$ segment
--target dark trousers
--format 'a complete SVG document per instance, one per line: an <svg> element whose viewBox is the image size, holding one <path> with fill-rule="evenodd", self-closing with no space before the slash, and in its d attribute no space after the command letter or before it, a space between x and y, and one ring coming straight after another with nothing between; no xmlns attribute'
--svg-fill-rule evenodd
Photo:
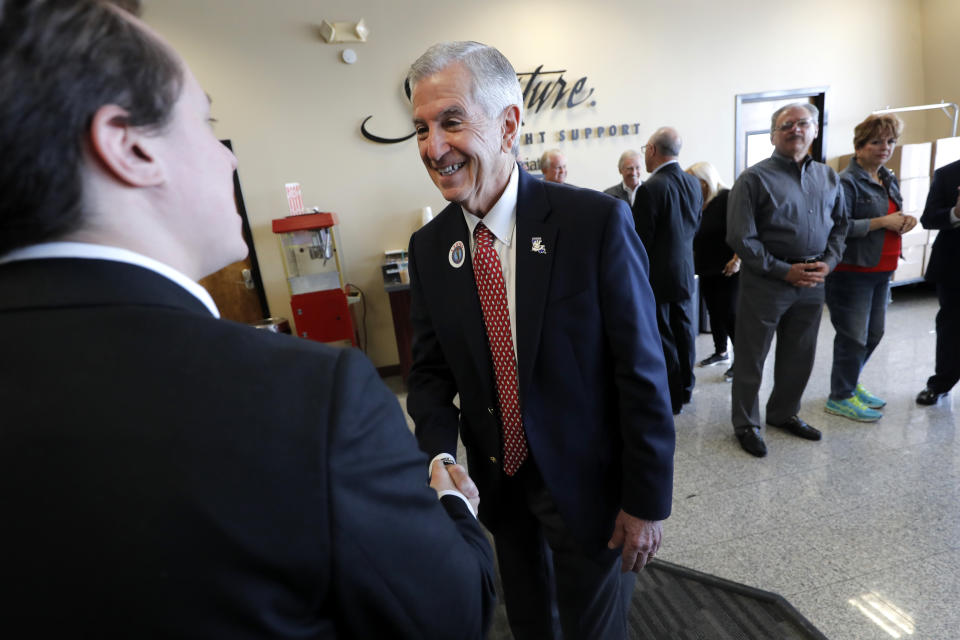
<svg viewBox="0 0 960 640"><path fill-rule="evenodd" d="M841 271L830 273L825 282L825 300L830 312L831 322L836 332L834 341L830 399L842 400L852 397L855 393L860 373L884 334L886 305L889 292L890 272L864 273Z"/></svg>
<svg viewBox="0 0 960 640"><path fill-rule="evenodd" d="M508 620L515 640L560 640L627 639L627 615L636 577L632 572L621 574L620 550L611 551L603 547L588 552L570 536L532 458L528 458L516 475L507 479L503 495L510 504L504 505L505 513L493 531Z"/></svg>
<svg viewBox="0 0 960 640"><path fill-rule="evenodd" d="M739 289L739 274L726 276L722 275L699 275L700 288L708 312L715 353L725 353L727 349L727 343L728 337L732 343L735 338L736 299Z"/></svg>
<svg viewBox="0 0 960 640"><path fill-rule="evenodd" d="M937 289L940 307L936 317L936 353L935 374L928 379L927 384L928 388L938 393L948 392L960 379L960 286L954 282L945 284L937 282Z"/></svg>
<svg viewBox="0 0 960 640"><path fill-rule="evenodd" d="M658 327L664 354L672 406L674 413L690 400L695 383L694 368L695 361L694 302L692 297L678 301L664 302L658 301L657 310Z"/></svg>

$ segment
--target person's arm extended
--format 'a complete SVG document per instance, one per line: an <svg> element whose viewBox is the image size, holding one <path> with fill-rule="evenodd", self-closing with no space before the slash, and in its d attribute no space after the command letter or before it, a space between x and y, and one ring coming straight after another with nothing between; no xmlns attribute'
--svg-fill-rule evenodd
<svg viewBox="0 0 960 640"><path fill-rule="evenodd" d="M419 445L431 458L441 453L447 453L456 458L460 411L453 401L457 393L456 382L439 342L422 288L419 258L415 244L416 234L410 240L408 259L410 279L412 342L412 365L408 382L407 410L416 423L416 435Z"/></svg>
<svg viewBox="0 0 960 640"><path fill-rule="evenodd" d="M396 398L383 385L372 366L358 351L344 351L338 366L335 391L336 407L331 411L328 468L333 567L331 590L336 601L332 608L346 636L362 638L484 638L495 599L493 583L493 554L478 522L463 499L450 495L438 500L437 492L426 483L426 457L419 449L405 422Z"/></svg>

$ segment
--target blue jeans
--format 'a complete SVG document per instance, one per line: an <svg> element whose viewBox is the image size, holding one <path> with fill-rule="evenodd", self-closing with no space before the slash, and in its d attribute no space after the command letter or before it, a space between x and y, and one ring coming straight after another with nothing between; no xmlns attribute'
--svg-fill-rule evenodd
<svg viewBox="0 0 960 640"><path fill-rule="evenodd" d="M853 396L863 367L882 338L884 331L886 305L889 293L890 272L863 273L842 271L832 273L826 278L825 299L836 334L834 342L830 399L841 400Z"/></svg>

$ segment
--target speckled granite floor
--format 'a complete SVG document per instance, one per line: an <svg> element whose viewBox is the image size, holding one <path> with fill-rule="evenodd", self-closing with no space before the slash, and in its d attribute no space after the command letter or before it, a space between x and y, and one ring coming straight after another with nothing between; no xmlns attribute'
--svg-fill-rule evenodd
<svg viewBox="0 0 960 640"><path fill-rule="evenodd" d="M823 441L810 443L774 429L765 434L770 454L759 460L743 452L734 438L729 416L730 385L722 379L725 365L697 369L697 383L691 403L676 420L678 438L673 515L665 524L661 559L782 595L827 636L839 640L878 640L892 638L943 640L960 638L960 443L956 436L955 408L960 412L959 389L932 407L917 406L913 399L933 370L935 295L930 289L910 287L893 289L893 303L888 310L886 335L860 379L871 391L889 402L877 424L861 424L823 412L829 388L833 332L826 310L822 322L815 370L805 394L800 416L824 432ZM770 390L773 360L769 357L761 394L761 408ZM700 335L696 344L700 358L713 352L710 336Z"/></svg>

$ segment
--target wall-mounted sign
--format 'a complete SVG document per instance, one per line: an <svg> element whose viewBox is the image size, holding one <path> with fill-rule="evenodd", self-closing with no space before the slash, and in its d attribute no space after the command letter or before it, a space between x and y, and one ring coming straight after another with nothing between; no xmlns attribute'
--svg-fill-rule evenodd
<svg viewBox="0 0 960 640"><path fill-rule="evenodd" d="M639 135L640 123L601 125L594 127L590 127L555 131L551 133L550 142L576 141L582 139L600 138L609 137ZM542 144L548 142L546 130L528 133L520 133L519 145Z"/></svg>
<svg viewBox="0 0 960 640"><path fill-rule="evenodd" d="M518 73L518 79L523 85L523 77L528 76L523 92L523 97L525 108L528 112L539 113L541 109L551 99L549 109L565 108L571 109L584 103L593 95L594 89L586 91L587 77L580 77L568 91L566 81L562 75L567 70L551 71L542 71L543 65L539 65L533 72ZM543 78L554 75L559 76L555 79L547 81ZM591 101L589 106L595 106L596 101Z"/></svg>
<svg viewBox="0 0 960 640"><path fill-rule="evenodd" d="M543 71L543 65L539 65L534 71L518 73L518 80L523 88L524 107L528 113L538 113L543 109L572 109L581 105L596 106L596 101L591 99L595 90L588 86L588 78L583 76L571 84L562 76L567 70ZM383 144L390 144L402 142L413 137L415 132L399 137L387 137L372 133L367 126L373 115L368 115L362 122L360 127L362 135L370 141ZM596 131L596 137L601 137L600 129L607 130L611 127L598 127L594 129L579 129L566 132L561 131L558 142L566 139L577 140L582 131L584 138L588 138ZM404 92L409 101L411 97L411 91L408 80L404 80ZM630 125L616 125L624 128ZM536 135L545 135L544 131Z"/></svg>

